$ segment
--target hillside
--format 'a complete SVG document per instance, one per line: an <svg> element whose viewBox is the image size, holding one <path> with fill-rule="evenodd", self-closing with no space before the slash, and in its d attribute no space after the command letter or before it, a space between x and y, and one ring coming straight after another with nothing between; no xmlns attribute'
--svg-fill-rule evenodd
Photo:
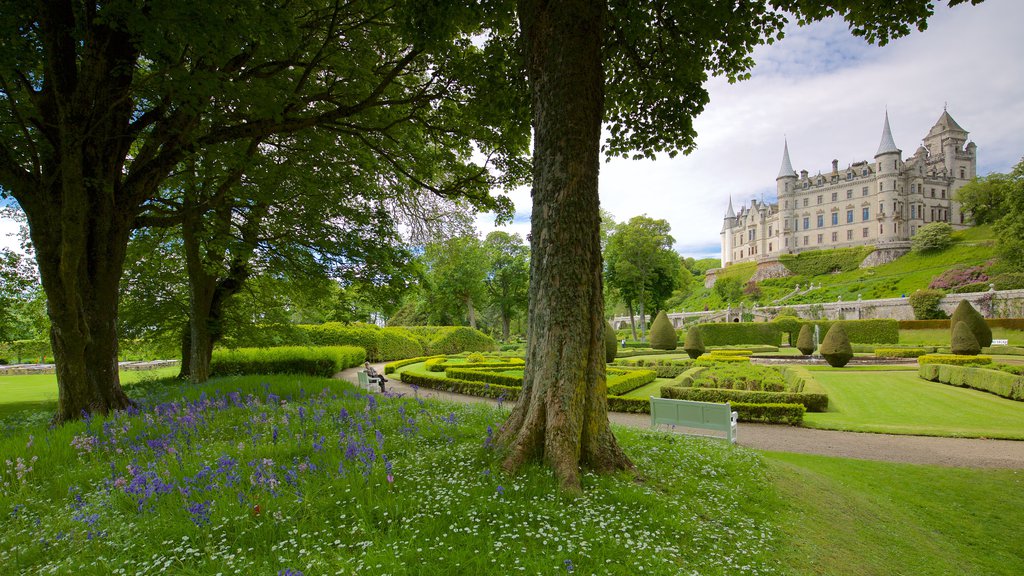
<svg viewBox="0 0 1024 576"><path fill-rule="evenodd" d="M995 238L990 226L980 226L953 233L954 243L950 248L937 253L925 254L910 253L890 263L871 268L812 276L795 275L786 278L765 280L757 284L760 295L747 290L740 302L761 305L776 305L775 301L791 293L797 285L820 284L822 288L788 298L778 304L783 305L834 302L840 297L844 300L887 298L910 294L916 290L927 288L934 277L950 269L981 265L995 258ZM694 311L723 308L728 304L715 289L707 289L701 286L672 311ZM756 270L756 264L751 262L730 266L719 278L736 278L744 287ZM734 306L740 301L732 300Z"/></svg>

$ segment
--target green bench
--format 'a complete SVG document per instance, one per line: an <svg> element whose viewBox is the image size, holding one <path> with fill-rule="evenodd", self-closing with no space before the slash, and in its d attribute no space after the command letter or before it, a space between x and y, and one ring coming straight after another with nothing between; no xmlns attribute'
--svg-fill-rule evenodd
<svg viewBox="0 0 1024 576"><path fill-rule="evenodd" d="M359 385L361 389L370 390L370 383L368 375L365 370L361 370L357 372Z"/></svg>
<svg viewBox="0 0 1024 576"><path fill-rule="evenodd" d="M651 397L650 402L651 424L652 428L662 424L722 432L726 433L725 439L732 443L736 443L738 414L732 410L729 403L722 404Z"/></svg>

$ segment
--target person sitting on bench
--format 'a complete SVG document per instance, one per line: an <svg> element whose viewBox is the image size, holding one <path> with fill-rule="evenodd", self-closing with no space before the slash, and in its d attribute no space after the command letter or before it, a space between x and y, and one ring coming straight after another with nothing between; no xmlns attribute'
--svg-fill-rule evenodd
<svg viewBox="0 0 1024 576"><path fill-rule="evenodd" d="M385 392L385 385L387 380L383 375L378 373L370 366L369 362L365 362L365 369L368 377L371 383L375 382L379 385L381 394Z"/></svg>

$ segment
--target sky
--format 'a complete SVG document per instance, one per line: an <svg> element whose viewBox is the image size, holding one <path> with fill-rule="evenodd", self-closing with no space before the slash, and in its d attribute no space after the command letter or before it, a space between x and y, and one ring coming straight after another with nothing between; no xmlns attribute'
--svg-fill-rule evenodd
<svg viewBox="0 0 1024 576"><path fill-rule="evenodd" d="M988 0L979 6L938 7L926 30L878 47L851 36L842 20L831 20L804 27L791 27L781 42L755 50L752 79L731 85L722 78L708 81L711 102L695 121L698 148L690 155L639 161L616 159L602 165L600 181L601 206L621 222L642 214L669 221L677 250L685 256L719 257L720 229L730 196L736 209L754 199L773 200L784 141L788 141L793 167L813 174L830 171L833 158L841 168L858 161L871 160L880 140L884 116L887 110L895 142L909 158L945 107L978 146L978 175L1007 171L1024 156L1024 45L1019 30L1024 20L1024 0ZM527 236L531 202L528 187L509 194L516 207L515 220L501 229ZM14 222L0 219L0 247L16 245ZM493 215L481 214L476 223L482 235L495 229Z"/></svg>
<svg viewBox="0 0 1024 576"><path fill-rule="evenodd" d="M669 221L677 250L685 256L719 258L722 220L731 194L736 209L753 199L773 200L784 144L787 139L794 170L829 172L834 158L842 168L860 160L871 160L879 144L887 110L894 138L906 158L912 155L945 107L978 146L978 175L1009 171L1024 155L1024 45L1020 30L1024 20L1024 0L988 0L979 6L938 7L926 30L878 47L852 36L840 19L800 28L789 28L783 41L756 49L752 79L731 85L722 78L709 81L710 104L695 121L698 148L690 155L639 161L616 159L601 166L600 184L601 206L621 222L642 214ZM517 212L513 225L500 228L524 236L529 232L530 195L527 188L511 193ZM495 229L492 216L480 215L477 226L483 234Z"/></svg>

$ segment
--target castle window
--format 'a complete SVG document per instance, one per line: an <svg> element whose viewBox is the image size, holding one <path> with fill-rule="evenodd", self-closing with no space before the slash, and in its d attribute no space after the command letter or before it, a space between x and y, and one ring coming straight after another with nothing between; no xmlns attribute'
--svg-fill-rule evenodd
<svg viewBox="0 0 1024 576"><path fill-rule="evenodd" d="M862 171L862 176L867 176L868 174L868 169L865 167Z"/></svg>
<svg viewBox="0 0 1024 576"><path fill-rule="evenodd" d="M910 210L911 208L911 219L916 219L916 205L911 205Z"/></svg>
<svg viewBox="0 0 1024 576"><path fill-rule="evenodd" d="M821 177L819 177L817 183L819 185L823 185L824 183L824 179Z"/></svg>
<svg viewBox="0 0 1024 576"><path fill-rule="evenodd" d="M894 222L893 225L893 233L894 235L898 233L897 227L897 223Z"/></svg>
<svg viewBox="0 0 1024 576"><path fill-rule="evenodd" d="M935 221L936 219L935 214L935 210L933 207L931 210L931 221Z"/></svg>
<svg viewBox="0 0 1024 576"><path fill-rule="evenodd" d="M789 183L785 183L784 187L784 191L788 192L789 190Z"/></svg>
<svg viewBox="0 0 1024 576"><path fill-rule="evenodd" d="M879 233L880 235L884 233L884 224L880 224L879 231Z"/></svg>
<svg viewBox="0 0 1024 576"><path fill-rule="evenodd" d="M831 197L831 201L833 201L833 202L837 201L838 195L838 193L836 192L832 192Z"/></svg>
<svg viewBox="0 0 1024 576"><path fill-rule="evenodd" d="M935 198L935 188L931 188L931 197L934 198Z"/></svg>
<svg viewBox="0 0 1024 576"><path fill-rule="evenodd" d="M916 232L916 226L911 225L911 235L914 235Z"/></svg>
<svg viewBox="0 0 1024 576"><path fill-rule="evenodd" d="M879 214L884 214L884 207L883 203L880 202L879 205L879 211L878 209Z"/></svg>
<svg viewBox="0 0 1024 576"><path fill-rule="evenodd" d="M868 194L868 186L867 188L866 186L862 188L862 196L867 196Z"/></svg>
<svg viewBox="0 0 1024 576"><path fill-rule="evenodd" d="M862 236L865 238L867 238L869 234L869 229L866 227L864 227L862 231Z"/></svg>
<svg viewBox="0 0 1024 576"><path fill-rule="evenodd" d="M847 172L846 177L847 181L852 180L853 176L853 173L851 172Z"/></svg>
<svg viewBox="0 0 1024 576"><path fill-rule="evenodd" d="M837 242L838 238L838 232L833 232L832 235L832 243Z"/></svg>
<svg viewBox="0 0 1024 576"><path fill-rule="evenodd" d="M848 241L852 241L853 239L853 231L852 229L848 229L847 232L847 239Z"/></svg>
<svg viewBox="0 0 1024 576"><path fill-rule="evenodd" d="M785 238L784 241L784 246L787 247L788 247L788 238Z"/></svg>
<svg viewBox="0 0 1024 576"><path fill-rule="evenodd" d="M941 198L944 199L945 199L946 196L945 191L943 188L940 192L941 194Z"/></svg>
<svg viewBox="0 0 1024 576"><path fill-rule="evenodd" d="M960 170L960 179L965 179L965 169L961 167Z"/></svg>
<svg viewBox="0 0 1024 576"><path fill-rule="evenodd" d="M862 209L862 220L864 220L865 221L869 219L869 209L870 208L866 207Z"/></svg>
<svg viewBox="0 0 1024 576"><path fill-rule="evenodd" d="M789 203L787 199L784 204L785 208L788 209L789 207Z"/></svg>
<svg viewBox="0 0 1024 576"><path fill-rule="evenodd" d="M894 168L892 169L897 170L898 168L898 160L894 160Z"/></svg>
<svg viewBox="0 0 1024 576"><path fill-rule="evenodd" d="M751 242L755 240L755 229L754 231L753 229L748 231L748 241L752 241Z"/></svg>
<svg viewBox="0 0 1024 576"><path fill-rule="evenodd" d="M818 195L817 198L817 204L822 204L823 198L823 196L822 195Z"/></svg>
<svg viewBox="0 0 1024 576"><path fill-rule="evenodd" d="M769 251L770 253L773 249L773 245L770 241L769 246Z"/></svg>
<svg viewBox="0 0 1024 576"><path fill-rule="evenodd" d="M806 235L804 237L804 244L805 246L809 245L809 237L810 236Z"/></svg>
<svg viewBox="0 0 1024 576"><path fill-rule="evenodd" d="M819 228L824 226L824 216L819 214L817 217L817 227L819 227Z"/></svg>
<svg viewBox="0 0 1024 576"><path fill-rule="evenodd" d="M852 190L847 190L846 194L846 198L848 199L852 199L853 195L853 190L851 189Z"/></svg>
<svg viewBox="0 0 1024 576"><path fill-rule="evenodd" d="M806 189L808 188L809 184L809 182L805 181L803 184L803 188Z"/></svg>
<svg viewBox="0 0 1024 576"><path fill-rule="evenodd" d="M770 225L769 224L768 236L772 236L773 234L773 227Z"/></svg>
<svg viewBox="0 0 1024 576"><path fill-rule="evenodd" d="M847 223L852 223L854 220L854 211L852 210L848 210L847 213Z"/></svg>
<svg viewBox="0 0 1024 576"><path fill-rule="evenodd" d="M803 221L804 225L804 230L809 229L809 217L804 217Z"/></svg>
<svg viewBox="0 0 1024 576"><path fill-rule="evenodd" d="M817 244L821 244L823 240L823 234L818 234L817 237Z"/></svg>
<svg viewBox="0 0 1024 576"><path fill-rule="evenodd" d="M809 198L806 198L806 196L803 200L803 206L806 207L809 205Z"/></svg>

